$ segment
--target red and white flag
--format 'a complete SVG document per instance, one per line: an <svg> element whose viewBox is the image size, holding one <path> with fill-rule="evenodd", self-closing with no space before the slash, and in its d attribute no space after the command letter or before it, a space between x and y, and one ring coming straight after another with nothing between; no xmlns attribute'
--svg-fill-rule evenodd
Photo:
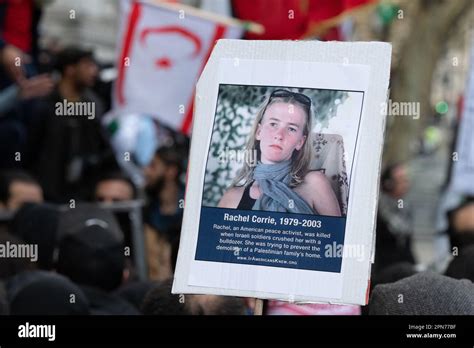
<svg viewBox="0 0 474 348"><path fill-rule="evenodd" d="M244 32L243 27L226 24L196 15L194 10L191 14L186 8L163 6L140 1L121 0L121 22L119 40L118 75L114 90L114 109L122 113L144 113L153 116L163 124L187 134L191 129L195 85L210 55L216 40L226 38L241 38Z"/></svg>

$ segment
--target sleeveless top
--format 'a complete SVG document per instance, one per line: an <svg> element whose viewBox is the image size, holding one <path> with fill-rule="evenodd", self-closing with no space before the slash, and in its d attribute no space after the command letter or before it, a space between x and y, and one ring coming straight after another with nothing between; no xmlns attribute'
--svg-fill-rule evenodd
<svg viewBox="0 0 474 348"><path fill-rule="evenodd" d="M256 201L256 199L251 198L250 195L250 187L252 186L253 182L250 183L250 184L245 187L242 197L236 209L247 210L252 210L253 207Z"/></svg>

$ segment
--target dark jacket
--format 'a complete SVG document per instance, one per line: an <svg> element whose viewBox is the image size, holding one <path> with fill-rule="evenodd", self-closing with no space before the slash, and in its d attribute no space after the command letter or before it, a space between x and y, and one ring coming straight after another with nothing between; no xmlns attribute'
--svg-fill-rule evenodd
<svg viewBox="0 0 474 348"><path fill-rule="evenodd" d="M139 315L141 314L134 306L117 295L109 293L99 289L84 285L80 287L88 299L90 307L89 310L92 315Z"/></svg>
<svg viewBox="0 0 474 348"><path fill-rule="evenodd" d="M72 198L85 198L87 192L83 191L85 187L91 187L95 179L100 174L100 166L106 159L111 156L112 152L101 129L100 118L103 112L102 102L91 91L87 91L79 102L93 103L95 110L94 118L86 115L62 115L57 113L57 103L63 104L64 99L57 90L41 101L37 111L32 117L29 128L30 132L28 151L29 165L31 170L38 178L43 188L47 200L60 203L68 202Z"/></svg>

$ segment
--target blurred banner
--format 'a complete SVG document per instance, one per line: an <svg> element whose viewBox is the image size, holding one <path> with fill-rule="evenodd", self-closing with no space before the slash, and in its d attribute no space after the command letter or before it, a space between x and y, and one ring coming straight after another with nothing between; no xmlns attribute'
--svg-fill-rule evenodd
<svg viewBox="0 0 474 348"><path fill-rule="evenodd" d="M200 4L200 8L203 10L219 14L224 16L231 17L232 17L232 11L231 0L217 0L219 1L211 0L201 0Z"/></svg>
<svg viewBox="0 0 474 348"><path fill-rule="evenodd" d="M456 147L456 152L453 156L454 163L453 170L453 190L460 193L468 195L474 195L474 120L474 41L471 50L469 77L466 90L464 97L465 104L458 130L458 135Z"/></svg>
<svg viewBox="0 0 474 348"><path fill-rule="evenodd" d="M225 38L241 38L245 28L232 22L226 22L225 18L180 5L172 6L157 2L153 3L128 0L121 0L121 18L118 47L119 53L117 65L118 75L113 94L114 109L122 114L131 113L142 113L149 114L165 125L175 130L188 134L191 129L195 85L217 40Z"/></svg>
<svg viewBox="0 0 474 348"><path fill-rule="evenodd" d="M249 33L245 37L249 39L259 39L270 40L275 39L279 40L284 39L299 39L307 37L312 37L323 34L329 29L340 24L345 16L356 10L362 10L368 5L373 5L378 4L378 0L262 0L258 1L246 0L232 0L233 8L236 17L244 20L248 20L260 23L265 26L265 33L260 35ZM268 15L270 8L272 15Z"/></svg>

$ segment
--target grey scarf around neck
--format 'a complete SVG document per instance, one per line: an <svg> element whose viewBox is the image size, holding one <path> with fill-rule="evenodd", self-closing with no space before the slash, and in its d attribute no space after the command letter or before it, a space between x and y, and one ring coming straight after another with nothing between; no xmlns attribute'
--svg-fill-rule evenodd
<svg viewBox="0 0 474 348"><path fill-rule="evenodd" d="M291 180L291 176L290 172L291 166L291 160L273 164L268 164L258 163L254 171L253 177L257 182L262 194L256 201L252 209L256 210L297 213L308 214L316 214L304 199L303 199L289 187Z"/></svg>

